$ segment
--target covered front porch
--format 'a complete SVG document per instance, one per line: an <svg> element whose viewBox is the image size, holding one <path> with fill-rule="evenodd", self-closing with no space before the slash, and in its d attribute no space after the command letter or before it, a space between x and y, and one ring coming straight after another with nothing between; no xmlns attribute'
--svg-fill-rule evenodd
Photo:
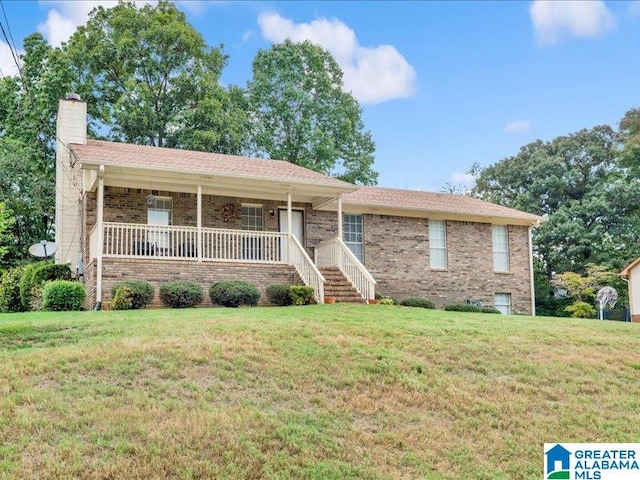
<svg viewBox="0 0 640 480"><path fill-rule="evenodd" d="M85 230L83 263L92 267L97 302L102 301L105 289L102 281L105 261L110 265L137 264L148 270L155 264L158 269L178 268L186 262L199 264L198 277L208 268L214 270L222 262L231 280L235 268L246 269L247 265L260 265L260 271L281 266L292 267L302 283L313 287L317 301L323 304L325 278L319 269L333 266L338 267L364 300L374 297L375 281L342 241L342 208L341 195L353 187L283 183L275 185L267 180L239 182L237 178L231 179L209 178L192 174L175 174L169 179L152 172L112 166L84 164L85 200L83 223ZM331 204L333 212L318 210ZM326 229L328 216L334 229Z"/></svg>

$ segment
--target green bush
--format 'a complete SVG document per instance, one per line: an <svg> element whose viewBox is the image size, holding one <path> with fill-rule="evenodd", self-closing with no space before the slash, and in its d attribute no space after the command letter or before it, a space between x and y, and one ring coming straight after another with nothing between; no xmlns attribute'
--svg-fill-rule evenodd
<svg viewBox="0 0 640 480"><path fill-rule="evenodd" d="M396 305L396 303L393 298L385 297L381 297L379 300L379 304L382 305Z"/></svg>
<svg viewBox="0 0 640 480"><path fill-rule="evenodd" d="M114 292L112 295L111 308L114 310L129 310L133 309L133 301L135 293L133 289L127 286L122 286L118 288L114 288Z"/></svg>
<svg viewBox="0 0 640 480"><path fill-rule="evenodd" d="M6 313L17 312L22 312L27 309L22 304L20 296L20 282L25 266L20 266L7 270L0 279L0 312Z"/></svg>
<svg viewBox="0 0 640 480"><path fill-rule="evenodd" d="M242 281L222 281L216 283L210 287L209 293L211 300L214 305L219 305L227 307L252 306L256 306L261 295L259 291L255 286L248 282Z"/></svg>
<svg viewBox="0 0 640 480"><path fill-rule="evenodd" d="M500 311L492 307L479 307L476 305L468 303L459 303L445 306L444 310L450 311L469 312L476 313L497 314L501 314Z"/></svg>
<svg viewBox="0 0 640 480"><path fill-rule="evenodd" d="M314 288L310 286L300 285L293 285L289 288L292 299L294 305L305 305L317 303L315 297L315 293Z"/></svg>
<svg viewBox="0 0 640 480"><path fill-rule="evenodd" d="M20 281L20 296L23 307L27 310L33 309L33 305L37 306L40 300L36 298L34 303L33 295L34 291L37 287L42 286L45 282L55 280L71 280L71 271L69 265L65 264L57 264L45 262L40 262L27 265L22 274Z"/></svg>
<svg viewBox="0 0 640 480"><path fill-rule="evenodd" d="M419 298L408 298L400 302L400 305L409 307L413 307L431 309L435 309L435 304L431 301L427 299Z"/></svg>
<svg viewBox="0 0 640 480"><path fill-rule="evenodd" d="M292 286L285 284L275 284L273 285L269 285L266 289L266 296L270 304L281 306L286 306L293 305L293 299L291 295L290 288Z"/></svg>
<svg viewBox="0 0 640 480"><path fill-rule="evenodd" d="M55 280L45 284L42 293L42 305L44 310L59 311L74 311L81 310L86 296L86 292L84 286L79 282L64 280Z"/></svg>
<svg viewBox="0 0 640 480"><path fill-rule="evenodd" d="M564 310L571 314L572 317L577 318L594 318L596 315L596 311L594 307L588 303L583 301L576 301L571 305L566 307Z"/></svg>
<svg viewBox="0 0 640 480"><path fill-rule="evenodd" d="M187 308L195 306L201 303L204 297L203 290L201 286L193 282L183 281L175 281L163 284L160 288L160 299L164 305L174 308Z"/></svg>
<svg viewBox="0 0 640 480"><path fill-rule="evenodd" d="M31 298L31 294L33 287L37 285L35 281L35 272L43 265L42 261L37 263L32 263L25 266L20 279L19 284L20 297L22 305L25 311L29 310Z"/></svg>
<svg viewBox="0 0 640 480"><path fill-rule="evenodd" d="M112 308L117 310L140 309L145 307L153 301L154 291L154 286L147 282L138 280L126 280L115 285L112 290ZM116 309L116 296L118 300ZM122 293L118 291L123 290Z"/></svg>
<svg viewBox="0 0 640 480"><path fill-rule="evenodd" d="M463 303L459 303L457 304L453 304L445 306L444 310L449 311L468 312L481 313L482 308L477 306L473 304Z"/></svg>
<svg viewBox="0 0 640 480"><path fill-rule="evenodd" d="M491 307L481 307L481 313L494 314L501 314L501 312L495 308Z"/></svg>

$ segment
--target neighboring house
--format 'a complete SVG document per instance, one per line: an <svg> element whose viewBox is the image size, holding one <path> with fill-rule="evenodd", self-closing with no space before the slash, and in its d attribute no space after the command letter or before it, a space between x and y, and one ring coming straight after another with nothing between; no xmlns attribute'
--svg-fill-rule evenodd
<svg viewBox="0 0 640 480"><path fill-rule="evenodd" d="M86 104L78 98L61 99L58 118L56 222L57 262L66 262L83 275L90 303L110 300L112 286L123 279L138 278L157 285L174 279L197 280L204 288L221 279L244 279L256 284L261 291L273 283L302 283L313 286L319 303L327 295L336 296L339 301L368 301L376 292L399 299L416 296L432 299L439 308L453 302L478 301L507 313L534 313L531 241L531 229L543 218L465 196L372 187L361 187L285 162L93 140L86 139Z"/></svg>
<svg viewBox="0 0 640 480"><path fill-rule="evenodd" d="M620 275L627 278L629 291L630 313L632 322L640 322L640 258L638 258L621 271Z"/></svg>

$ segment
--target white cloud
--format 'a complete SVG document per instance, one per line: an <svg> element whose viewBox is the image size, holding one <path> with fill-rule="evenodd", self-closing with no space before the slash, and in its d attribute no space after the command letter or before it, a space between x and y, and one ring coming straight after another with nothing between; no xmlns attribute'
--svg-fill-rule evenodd
<svg viewBox="0 0 640 480"><path fill-rule="evenodd" d="M564 37L571 36L586 38L600 36L615 28L616 22L614 17L602 0L577 0L569 1L559 0L555 1L541 0L536 0L530 5L529 12L534 28L538 44L545 46L553 45L559 43Z"/></svg>
<svg viewBox="0 0 640 480"><path fill-rule="evenodd" d="M86 24L90 13L92 9L100 5L106 8L111 8L117 5L117 0L86 0L82 1L72 0L48 0L46 1L41 1L42 4L54 6L48 12L46 21L38 25L38 30L48 41L53 46L59 46L61 43L66 42L79 26ZM153 4L158 3L155 1L136 1L136 5Z"/></svg>
<svg viewBox="0 0 640 480"><path fill-rule="evenodd" d="M323 47L331 53L344 72L344 89L351 92L362 104L373 104L397 98L405 98L413 95L416 77L415 70L399 52L392 45L382 45L375 47L366 47L360 46L354 31L338 19L319 18L309 23L294 24L292 20L282 17L277 13L262 13L257 20L262 33L266 39L277 43L289 38L296 42L308 40Z"/></svg>
<svg viewBox="0 0 640 480"><path fill-rule="evenodd" d="M531 122L528 120L514 120L516 121L511 121L507 123L503 129L503 133L508 134L527 133L531 128Z"/></svg>
<svg viewBox="0 0 640 480"><path fill-rule="evenodd" d="M473 175L468 173L461 173L456 171L452 174L451 179L451 183L455 185L459 185L465 187L472 187L475 183L475 179Z"/></svg>
<svg viewBox="0 0 640 480"><path fill-rule="evenodd" d="M9 46L6 42L0 40L0 78L3 76L17 76L19 72ZM19 56L25 52L23 51L19 51L15 53L18 60L20 62Z"/></svg>

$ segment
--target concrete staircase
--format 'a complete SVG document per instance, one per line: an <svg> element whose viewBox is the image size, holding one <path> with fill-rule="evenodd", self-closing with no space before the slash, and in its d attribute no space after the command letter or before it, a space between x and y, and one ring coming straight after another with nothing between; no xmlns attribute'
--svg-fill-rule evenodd
<svg viewBox="0 0 640 480"><path fill-rule="evenodd" d="M358 292L344 276L340 270L336 267L324 267L319 269L326 281L324 287L324 293L325 297L329 296L336 297L336 301L342 303L367 303Z"/></svg>

